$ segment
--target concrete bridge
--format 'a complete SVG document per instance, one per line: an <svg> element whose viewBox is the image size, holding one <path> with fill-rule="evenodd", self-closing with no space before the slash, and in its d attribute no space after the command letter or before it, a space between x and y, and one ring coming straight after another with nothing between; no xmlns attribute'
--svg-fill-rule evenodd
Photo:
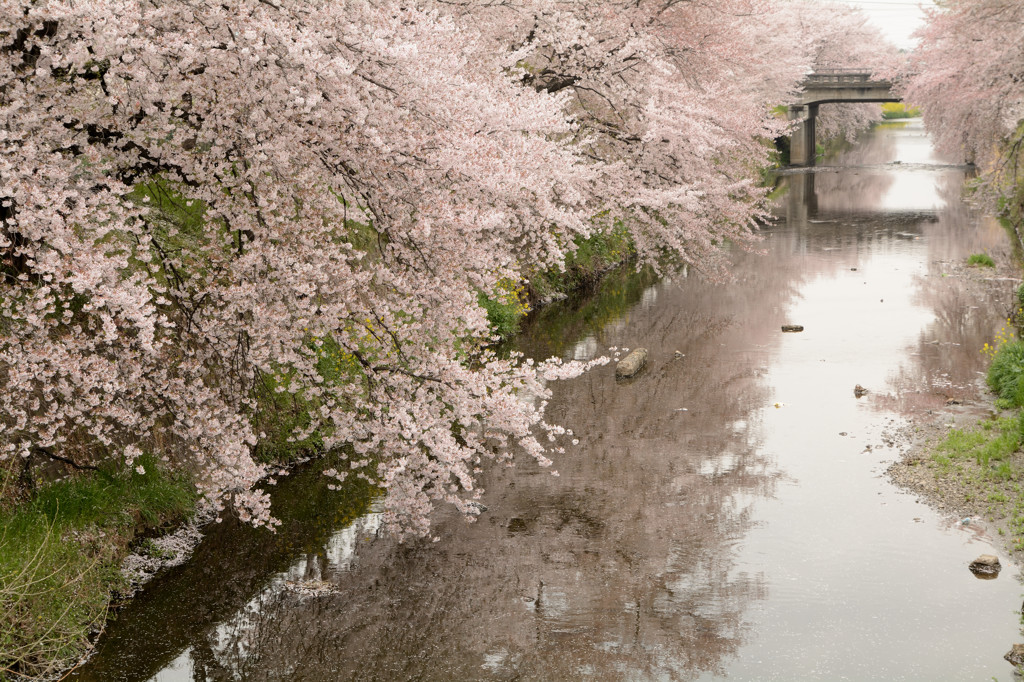
<svg viewBox="0 0 1024 682"><path fill-rule="evenodd" d="M835 69L817 71L808 75L803 82L803 92L800 102L789 107L788 119L801 121L791 134L790 163L796 166L813 166L815 162L815 125L819 105L826 103L846 102L851 103L874 102L895 102L901 99L893 94L890 81L871 80L871 74L861 69Z"/></svg>

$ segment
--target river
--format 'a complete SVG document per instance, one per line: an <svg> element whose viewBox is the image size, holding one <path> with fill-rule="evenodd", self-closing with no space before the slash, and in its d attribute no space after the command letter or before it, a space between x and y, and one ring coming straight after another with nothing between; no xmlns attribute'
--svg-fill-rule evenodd
<svg viewBox="0 0 1024 682"><path fill-rule="evenodd" d="M487 510L474 525L442 512L435 523L439 541L397 543L379 532L372 496L366 491L338 500L309 471L280 481L274 503L284 523L276 536L225 522L213 528L191 561L156 578L111 623L92 659L69 678L79 680L722 680L1012 680L1012 668L1001 657L1020 636L1020 575L983 527L932 509L890 483L884 470L900 453L908 417L977 395L986 359L978 350L998 332L1013 282L992 281L987 300L973 300L956 272L970 253L985 252L1006 262L1011 242L1002 228L959 200L965 169L936 158L919 121L879 127L838 158L812 171L785 175L774 222L764 227L763 253L732 253L734 280L716 283L684 270L658 281L643 275L614 275L590 296L548 307L529 324L517 343L530 356L592 357L615 348L648 347L649 365L636 379L616 382L612 365L555 385L549 418L576 430L581 443L556 462L559 478L524 462L513 468L493 467L485 476ZM976 580L966 565L982 552L1003 555L1004 569L996 580ZM783 324L804 325L801 333L781 333Z"/></svg>

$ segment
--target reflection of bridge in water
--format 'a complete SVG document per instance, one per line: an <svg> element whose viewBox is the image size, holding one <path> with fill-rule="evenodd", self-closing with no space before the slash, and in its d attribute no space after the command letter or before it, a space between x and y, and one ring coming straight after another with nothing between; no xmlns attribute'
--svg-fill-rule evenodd
<svg viewBox="0 0 1024 682"><path fill-rule="evenodd" d="M789 106L788 117L790 121L801 121L791 134L790 163L797 166L813 166L815 162L815 124L820 104L843 102L847 103L894 102L901 99L893 93L891 81L872 80L871 73L861 69L835 69L818 71L807 75L803 83L803 91L800 102Z"/></svg>
<svg viewBox="0 0 1024 682"><path fill-rule="evenodd" d="M898 209L865 202L858 203L856 208L851 208L833 205L819 206L816 182L818 174L813 172L799 172L785 175L785 181L787 188L785 199L787 222L793 224L812 222L859 223L874 221L883 221L887 226L900 227L910 227L923 221L932 222L938 220L938 210L917 208Z"/></svg>

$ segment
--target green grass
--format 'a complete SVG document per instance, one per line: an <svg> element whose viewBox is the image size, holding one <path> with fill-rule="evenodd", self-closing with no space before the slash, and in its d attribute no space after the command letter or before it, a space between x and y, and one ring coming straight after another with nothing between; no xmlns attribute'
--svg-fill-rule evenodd
<svg viewBox="0 0 1024 682"><path fill-rule="evenodd" d="M982 474L1005 480L1012 478L1014 473L1010 464L1010 457L1020 448L1024 431L1024 415L1016 415L991 421L982 422L977 429L952 429L937 447L933 457L940 466L950 466L955 460L972 459L981 467Z"/></svg>
<svg viewBox="0 0 1024 682"><path fill-rule="evenodd" d="M995 262L988 254L980 253L970 254L967 260L967 264L970 266L991 267L995 267Z"/></svg>
<svg viewBox="0 0 1024 682"><path fill-rule="evenodd" d="M131 468L117 473L96 473L43 486L29 502L0 513L0 680L49 675L74 663L88 647L89 637L103 627L112 593L124 586L118 567L136 535L183 521L191 512L197 499L192 485L182 478L163 473L151 458L139 460L147 473L141 475Z"/></svg>
<svg viewBox="0 0 1024 682"><path fill-rule="evenodd" d="M1021 494L1021 482L1024 478L1024 458L1020 452L1024 437L1024 412L1018 411L1011 415L981 422L970 429L953 429L933 450L931 456L936 465L936 479L956 482L956 489L963 493L962 502L969 504L976 501L983 501L987 516L993 520L1003 520L1006 530L999 528L999 535L1006 535L1008 529L1011 549L1015 551L1024 549L1024 498Z"/></svg>

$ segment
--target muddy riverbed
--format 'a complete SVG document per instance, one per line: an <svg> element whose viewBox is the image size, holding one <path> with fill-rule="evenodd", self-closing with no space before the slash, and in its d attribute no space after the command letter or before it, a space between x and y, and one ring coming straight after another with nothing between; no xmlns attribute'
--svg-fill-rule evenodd
<svg viewBox="0 0 1024 682"><path fill-rule="evenodd" d="M581 443L557 462L558 478L525 462L486 473L486 511L474 525L440 512L436 541L398 543L380 533L370 494L341 499L300 476L276 485L283 526L276 537L222 523L202 542L193 560L158 577L122 612L100 641L97 655L70 678L80 680L831 680L1011 680L1012 668L1001 657L1020 636L1018 571L983 526L967 525L892 483L885 470L911 446L909 426L955 401L977 405L986 358L978 350L995 336L1016 283L993 276L980 284L959 272L969 254L984 251L1003 264L1011 260L1011 243L1001 227L960 202L965 169L935 157L919 123L882 127L827 166L786 176L775 223L764 227L763 253L733 253L734 280L714 283L685 270L655 283L641 276L611 278L592 296L552 305L526 328L519 345L528 355L587 359L615 348L648 348L648 366L633 379L616 380L611 364L554 387L550 418L575 430ZM976 580L966 565L982 553L1002 554L1006 566L997 580ZM782 333L786 324L803 325L802 332Z"/></svg>

